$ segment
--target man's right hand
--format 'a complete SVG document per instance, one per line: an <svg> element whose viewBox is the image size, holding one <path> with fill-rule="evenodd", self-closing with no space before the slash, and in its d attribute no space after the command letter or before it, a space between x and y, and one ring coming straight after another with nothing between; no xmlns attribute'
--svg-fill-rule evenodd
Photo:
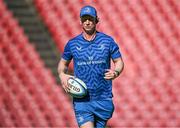
<svg viewBox="0 0 180 128"><path fill-rule="evenodd" d="M70 77L74 77L74 76L63 73L59 75L63 89L67 92L71 91L70 90L68 86L68 83L67 82Z"/></svg>

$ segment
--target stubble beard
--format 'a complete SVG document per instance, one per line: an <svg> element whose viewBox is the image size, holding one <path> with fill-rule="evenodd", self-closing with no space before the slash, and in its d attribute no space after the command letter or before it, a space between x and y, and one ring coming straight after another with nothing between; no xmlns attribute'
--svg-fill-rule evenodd
<svg viewBox="0 0 180 128"><path fill-rule="evenodd" d="M83 26L83 30L89 35L93 35L95 33L96 29L95 25L91 30L86 30Z"/></svg>

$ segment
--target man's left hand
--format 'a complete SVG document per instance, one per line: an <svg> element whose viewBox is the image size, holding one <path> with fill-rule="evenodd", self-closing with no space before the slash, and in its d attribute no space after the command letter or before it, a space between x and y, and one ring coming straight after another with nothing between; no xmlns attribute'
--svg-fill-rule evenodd
<svg viewBox="0 0 180 128"><path fill-rule="evenodd" d="M116 74L115 70L109 69L107 69L105 75L104 79L105 78L107 80L111 80L115 79L118 75Z"/></svg>

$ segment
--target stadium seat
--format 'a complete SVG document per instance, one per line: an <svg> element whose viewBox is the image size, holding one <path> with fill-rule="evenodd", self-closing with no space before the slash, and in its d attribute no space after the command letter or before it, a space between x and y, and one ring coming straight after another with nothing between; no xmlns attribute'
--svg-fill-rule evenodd
<svg viewBox="0 0 180 128"><path fill-rule="evenodd" d="M1 94L1 98L3 102L3 108L1 109L0 118L1 123L0 126L5 127L51 127L49 126L56 127L76 126L75 121L73 116L68 113L61 115L61 113L66 109L63 106L59 111L56 102L65 102L67 106L71 106L68 98L64 98L64 92L60 91L61 89L57 85L53 76L49 70L45 68L44 64L34 48L30 43L23 30L19 25L17 20L13 16L11 12L7 9L3 1L0 1L0 9L4 12L1 13L0 24L0 37L0 68L1 66L0 75L0 83L4 83L0 85ZM61 96L53 100L52 99L56 96ZM59 95L56 93L61 93ZM52 90L55 89L56 91Z"/></svg>

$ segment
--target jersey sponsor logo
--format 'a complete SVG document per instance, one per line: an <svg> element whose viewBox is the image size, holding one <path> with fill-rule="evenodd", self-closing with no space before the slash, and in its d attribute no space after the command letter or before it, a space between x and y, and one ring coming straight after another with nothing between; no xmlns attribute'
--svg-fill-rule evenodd
<svg viewBox="0 0 180 128"><path fill-rule="evenodd" d="M106 61L104 60L92 60L88 61L85 61L77 62L77 65L80 66L85 65L98 64L104 64L102 63L106 64Z"/></svg>

